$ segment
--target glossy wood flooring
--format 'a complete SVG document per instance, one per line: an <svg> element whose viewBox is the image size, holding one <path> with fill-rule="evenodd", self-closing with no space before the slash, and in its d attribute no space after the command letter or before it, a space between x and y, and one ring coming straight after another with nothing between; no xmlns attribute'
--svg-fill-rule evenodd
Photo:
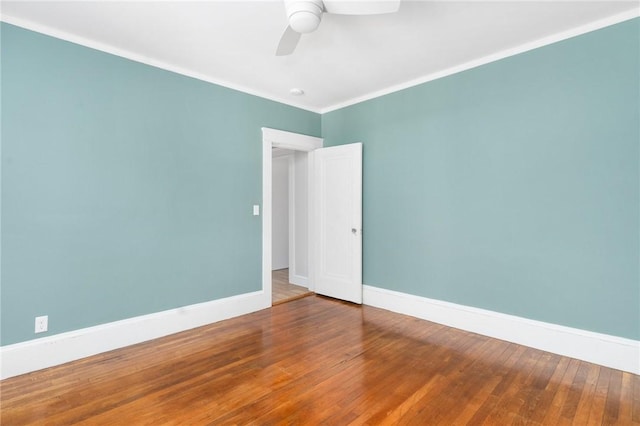
<svg viewBox="0 0 640 426"><path fill-rule="evenodd" d="M1 382L2 425L167 425L286 425L360 425L364 424L411 425L507 425L511 424L556 425L640 424L640 377L366 306L362 307L313 296L237 318Z"/></svg>
<svg viewBox="0 0 640 426"><path fill-rule="evenodd" d="M289 283L289 268L272 271L272 304L274 305L294 300L314 294L307 289L307 288Z"/></svg>

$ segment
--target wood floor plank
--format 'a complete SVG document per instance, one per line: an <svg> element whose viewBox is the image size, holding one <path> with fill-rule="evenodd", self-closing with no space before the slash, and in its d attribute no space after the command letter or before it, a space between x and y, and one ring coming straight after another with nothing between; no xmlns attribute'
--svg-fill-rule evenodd
<svg viewBox="0 0 640 426"><path fill-rule="evenodd" d="M575 377L564 404L561 415L565 422L571 421L575 416L579 401L581 397L587 377L589 366L586 362L580 362L578 369L577 369Z"/></svg>
<svg viewBox="0 0 640 426"><path fill-rule="evenodd" d="M493 406L488 401L491 397L494 390L502 379L500 374L509 363L511 359L515 359L514 355L520 346L513 344L508 344L504 351L499 355L489 361L493 363L493 367L488 371L482 387L476 392L471 393L469 400L463 406L462 410L456 410L452 412L451 425L461 425L472 424L472 417L478 422L483 421L485 417L482 416L481 408L485 409L486 415L488 415Z"/></svg>
<svg viewBox="0 0 640 426"><path fill-rule="evenodd" d="M588 415L587 422L584 424L596 426L602 423L607 395L611 370L607 369L600 369L599 374Z"/></svg>
<svg viewBox="0 0 640 426"><path fill-rule="evenodd" d="M547 413L551 408L552 401L554 399L563 377L569 365L570 359L561 356L550 378L538 400L534 410L529 412L529 414L522 414L527 420L527 424L543 424L543 420Z"/></svg>
<svg viewBox="0 0 640 426"><path fill-rule="evenodd" d="M619 422L622 424L631 424L633 417L632 407L633 401L633 382L634 376L626 371L622 376L622 385L620 401L620 413Z"/></svg>
<svg viewBox="0 0 640 426"><path fill-rule="evenodd" d="M622 372L614 369L611 373L610 380L602 423L606 425L612 425L618 423L622 381Z"/></svg>
<svg viewBox="0 0 640 426"><path fill-rule="evenodd" d="M632 421L640 423L640 380L638 376L633 376L633 383L632 390L633 394L632 409Z"/></svg>
<svg viewBox="0 0 640 426"><path fill-rule="evenodd" d="M510 383L512 379L510 377L514 369L524 353L528 350L523 346L517 346L515 351L511 355L504 364L502 368L495 373L494 377L498 382L484 402L475 412L469 421L469 424L484 424L487 418L496 408L502 397L505 387L505 383Z"/></svg>
<svg viewBox="0 0 640 426"><path fill-rule="evenodd" d="M593 404L595 394L595 390L599 376L600 369L597 365L591 364L587 365L588 370L581 396L581 397L576 408L576 413L573 419L573 423L582 425L586 425L588 423L590 414L590 408Z"/></svg>
<svg viewBox="0 0 640 426"><path fill-rule="evenodd" d="M492 424L509 424L513 421L512 416L517 412L524 401L518 397L523 390L527 391L533 380L534 373L539 365L538 361L542 357L543 353L529 347L518 361L515 370L515 374L511 374L511 380L505 381L500 384L504 384L508 383L501 395L500 400L492 412L487 418L487 423Z"/></svg>
<svg viewBox="0 0 640 426"><path fill-rule="evenodd" d="M490 361L491 357L500 354L508 344L479 336L479 343L459 352L460 359L456 369L448 371L442 375L446 378L446 382L440 389L436 388L431 394L425 395L405 414L400 419L402 423L411 424L418 424L428 422L433 422L437 424L450 424L456 416L454 415L459 408L465 405L472 395L478 392L484 382L488 379L489 373L492 368Z"/></svg>
<svg viewBox="0 0 640 426"><path fill-rule="evenodd" d="M601 424L640 425L640 377L614 370L366 306L359 306L314 295L250 314L0 382L1 425L216 425L239 424L361 425L370 424L406 425Z"/></svg>
<svg viewBox="0 0 640 426"><path fill-rule="evenodd" d="M349 398L349 405L345 407L349 412L346 419L343 413L334 416L333 420L339 424L345 423L358 424L376 424L373 420L377 417L384 418L400 404L412 395L438 374L432 360L446 352L445 348L427 344L423 346L430 348L428 355L418 352L414 352L410 359L400 359L392 360L386 363L390 368L392 374L400 369L413 371L395 386L389 388L388 383L375 377L369 377L368 382L377 382L377 386L385 389L387 397L375 404L377 398L375 393L367 392ZM405 351L416 351L414 347L406 347ZM446 334L447 330L443 329L439 332ZM376 354L372 354L371 359L375 358Z"/></svg>
<svg viewBox="0 0 640 426"><path fill-rule="evenodd" d="M408 359L403 356L387 363L392 366L392 371L398 371L398 369L410 369L413 373L395 386L387 391L387 396L382 403L374 403L376 398L375 393L366 392L367 397L354 400L349 409L359 417L351 423L356 424L376 424L394 415L394 411L408 399L415 398L415 395L428 389L425 385L425 381L429 382L435 377L445 374L443 369L437 367L443 367L448 360L441 364L437 361L446 358L450 349L445 346L424 344L422 340L412 341L406 349L412 356ZM447 329L441 329L440 333L429 336L434 339L445 338L450 346L454 344L461 335L457 333L452 333ZM383 381L372 377L371 382L377 382L377 386L384 387ZM335 418L336 422L341 423L344 419Z"/></svg>
<svg viewBox="0 0 640 426"><path fill-rule="evenodd" d="M580 365L580 361L573 359L571 359L567 368L561 380L559 387L548 411L542 422L544 424L554 425L563 423L562 420L562 414L577 371Z"/></svg>
<svg viewBox="0 0 640 426"><path fill-rule="evenodd" d="M543 399L545 392L549 392L548 384L559 364L561 357L550 353L543 353L536 366L536 372L529 377L526 387L522 387L516 395L516 399L522 402L518 411L512 410L511 419L511 424L518 425L530 424L534 423L534 414L543 412L543 408L540 404L541 399Z"/></svg>

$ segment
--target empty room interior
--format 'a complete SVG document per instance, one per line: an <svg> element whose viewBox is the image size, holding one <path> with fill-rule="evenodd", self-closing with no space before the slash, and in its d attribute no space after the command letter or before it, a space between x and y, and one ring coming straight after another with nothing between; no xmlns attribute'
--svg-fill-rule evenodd
<svg viewBox="0 0 640 426"><path fill-rule="evenodd" d="M2 1L0 8L1 184L0 213L0 421L1 425L87 424L386 425L640 424L640 3L636 1L525 1L295 0L233 1Z"/></svg>

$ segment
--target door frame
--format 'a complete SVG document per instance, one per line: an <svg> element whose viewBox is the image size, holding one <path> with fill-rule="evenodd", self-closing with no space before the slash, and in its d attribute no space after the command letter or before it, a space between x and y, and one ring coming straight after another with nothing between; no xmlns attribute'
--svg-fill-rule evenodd
<svg viewBox="0 0 640 426"><path fill-rule="evenodd" d="M312 201L313 181L313 150L323 147L323 139L316 137L279 130L263 127L262 132L262 288L264 306L272 306L272 182L272 148L275 147L300 151L308 152L308 199ZM308 263L309 290L313 290L313 273L314 269L312 251L313 244L309 238ZM313 207L310 203L308 210L308 229L313 229ZM313 235L309 231L309 236Z"/></svg>
<svg viewBox="0 0 640 426"><path fill-rule="evenodd" d="M285 231L287 236L286 241L287 251L286 262L289 267L290 272L291 270L292 258L296 259L292 249L292 232L296 231L292 227L294 216L295 193L292 193L292 186L296 176L293 176L294 168L294 151L286 150L282 150L279 148L274 148L272 154L272 176L274 176L276 162L282 162L282 167L286 169L286 188L282 189L286 192L287 199L286 208L282 209L286 211L288 216ZM274 212L278 209L278 204L274 198L273 194L275 190L272 178L272 202L271 206L272 218L272 269L275 255L273 248L273 244L278 238L276 232L273 228L273 224L275 220Z"/></svg>

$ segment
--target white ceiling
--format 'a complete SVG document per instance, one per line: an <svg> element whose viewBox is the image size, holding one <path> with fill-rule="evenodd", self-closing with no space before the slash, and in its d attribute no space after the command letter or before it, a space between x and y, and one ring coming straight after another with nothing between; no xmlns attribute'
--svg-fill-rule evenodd
<svg viewBox="0 0 640 426"><path fill-rule="evenodd" d="M191 76L317 112L324 112L528 49L637 16L640 8L638 1L469 1L402 1L399 13L374 16L345 16L325 14L318 30L303 37L293 55L279 58L274 55L279 39L287 24L282 1L149 1L125 2L103 1L2 1L1 13L4 21ZM293 86L305 90L305 96L295 97L288 93Z"/></svg>

